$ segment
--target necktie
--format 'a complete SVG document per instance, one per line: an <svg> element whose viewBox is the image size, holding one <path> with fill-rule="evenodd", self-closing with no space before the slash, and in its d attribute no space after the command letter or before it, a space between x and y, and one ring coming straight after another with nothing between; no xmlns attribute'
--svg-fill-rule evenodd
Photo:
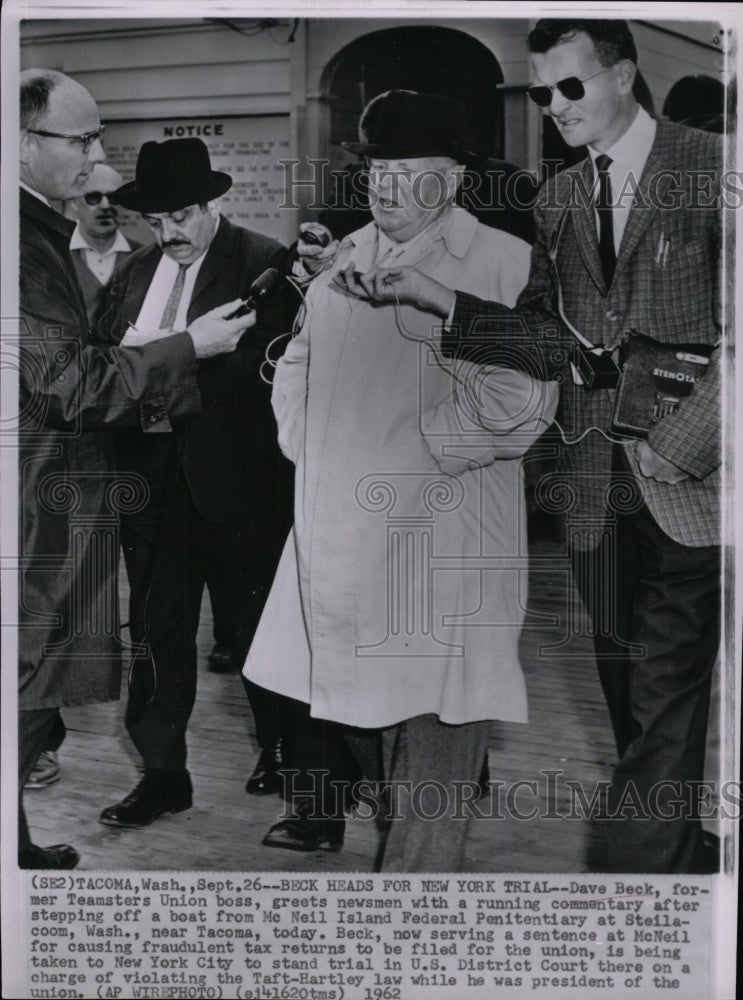
<svg viewBox="0 0 743 1000"><path fill-rule="evenodd" d="M178 273L164 310L160 324L159 329L164 330L172 330L176 317L182 296L185 282L185 276L188 265L179 265Z"/></svg>
<svg viewBox="0 0 743 1000"><path fill-rule="evenodd" d="M612 196L609 168L612 162L611 158L605 154L601 154L595 158L595 163L598 173L599 186L596 204L599 220L599 253L607 289L611 284L616 264L616 255L614 242Z"/></svg>

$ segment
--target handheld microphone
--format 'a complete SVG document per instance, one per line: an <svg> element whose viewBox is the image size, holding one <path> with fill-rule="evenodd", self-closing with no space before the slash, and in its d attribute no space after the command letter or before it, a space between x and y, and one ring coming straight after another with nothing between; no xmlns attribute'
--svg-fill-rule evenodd
<svg viewBox="0 0 743 1000"><path fill-rule="evenodd" d="M279 271L272 267L266 269L250 286L248 297L229 318L237 318L253 311L257 311L275 290L281 278Z"/></svg>

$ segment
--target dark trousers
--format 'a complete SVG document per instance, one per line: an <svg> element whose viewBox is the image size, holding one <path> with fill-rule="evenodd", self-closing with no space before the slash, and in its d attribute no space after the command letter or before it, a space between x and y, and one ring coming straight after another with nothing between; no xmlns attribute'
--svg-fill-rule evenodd
<svg viewBox="0 0 743 1000"><path fill-rule="evenodd" d="M606 870L618 872L690 873L701 865L701 826L694 800L693 783L702 781L711 674L719 646L721 570L719 547L688 547L666 536L643 503L638 511L615 514L601 546L588 552L573 550L570 557L577 586L593 622L598 674L609 708L619 758L609 794L608 819L600 825L606 849ZM626 474L623 457L616 457L615 470Z"/></svg>
<svg viewBox="0 0 743 1000"><path fill-rule="evenodd" d="M40 753L47 748L56 723L60 717L57 707L31 710L18 710L18 766L19 778L18 835L18 849L20 853L30 848L31 840L23 806L23 789Z"/></svg>
<svg viewBox="0 0 743 1000"><path fill-rule="evenodd" d="M389 820L375 870L395 872L461 871L466 844L467 818L461 807L462 797L471 798L477 788L491 728L489 721L452 725L441 723L435 714L420 715L383 729L358 729L309 717L309 712L299 730L292 764L296 768L290 805L314 798L314 815L339 819L355 798L348 790L361 776L383 788L383 803ZM461 791L464 783L469 785L468 794Z"/></svg>
<svg viewBox="0 0 743 1000"><path fill-rule="evenodd" d="M280 554L280 531L265 525L246 522L212 523L196 510L182 475L178 474L161 506L123 520L121 531L123 548L131 592L129 616L131 639L141 647L132 662L126 724L133 741L142 756L145 769L182 770L186 764L186 729L195 700L197 677L196 637L205 582L219 580L223 621L227 621L233 650L238 657L246 655Z"/></svg>

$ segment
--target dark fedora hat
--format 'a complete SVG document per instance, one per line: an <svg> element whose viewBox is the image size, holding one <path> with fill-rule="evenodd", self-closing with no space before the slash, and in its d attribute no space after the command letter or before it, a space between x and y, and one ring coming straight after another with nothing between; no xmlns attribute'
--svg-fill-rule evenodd
<svg viewBox="0 0 743 1000"><path fill-rule="evenodd" d="M181 138L162 142L148 141L140 149L136 166L135 180L122 186L112 193L109 199L125 208L142 213L156 213L173 212L191 205L206 202L222 195L231 187L232 179L228 174L212 170L208 149L200 138Z"/></svg>
<svg viewBox="0 0 743 1000"><path fill-rule="evenodd" d="M466 155L463 148L464 114L462 106L458 101L442 95L403 90L390 90L374 98L363 111L359 125L359 142L342 142L342 146L349 151L369 157L390 158L445 156L460 160Z"/></svg>

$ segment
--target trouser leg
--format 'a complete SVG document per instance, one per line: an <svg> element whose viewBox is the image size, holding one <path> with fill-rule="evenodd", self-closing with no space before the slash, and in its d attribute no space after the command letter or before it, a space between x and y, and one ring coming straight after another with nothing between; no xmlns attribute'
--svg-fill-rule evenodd
<svg viewBox="0 0 743 1000"><path fill-rule="evenodd" d="M126 723L133 741L142 756L145 769L183 770L186 765L186 728L195 701L197 660L196 641L204 582L204 574L198 547L193 538L193 524L197 516L184 483L180 480L156 530L136 531L136 525L129 524L123 533L131 591L130 627L133 641L142 643L145 655L133 658Z"/></svg>
<svg viewBox="0 0 743 1000"><path fill-rule="evenodd" d="M275 746L279 741L283 742L282 758L289 763L293 758L293 745L296 738L299 723L298 719L305 714L297 708L301 703L255 684L242 675L242 680L254 719L256 731L256 740L260 748Z"/></svg>
<svg viewBox="0 0 743 1000"><path fill-rule="evenodd" d="M286 789L287 806L290 811L311 811L314 816L335 819L342 818L352 799L351 790L361 776L361 771L345 739L346 728L337 723L311 717L309 713L309 706L300 702L295 702L296 737L289 763L289 776Z"/></svg>
<svg viewBox="0 0 743 1000"><path fill-rule="evenodd" d="M609 799L610 818L606 825L608 864L611 871L684 873L694 871L701 859L701 826L693 796L695 784L702 782L711 674L719 646L720 622L720 550L716 547L692 547L681 545L666 536L645 507L630 520L640 554L640 568L634 592L631 634L641 651L632 657L630 680L631 711L636 732L615 768ZM632 800L635 795L641 815L638 819Z"/></svg>
<svg viewBox="0 0 743 1000"><path fill-rule="evenodd" d="M51 728L47 738L46 744L43 749L46 751L56 752L63 743L66 736L66 728L63 720L61 714L57 712Z"/></svg>
<svg viewBox="0 0 743 1000"><path fill-rule="evenodd" d="M701 852L699 814L691 799L694 783L702 779L710 677L719 642L720 550L716 547L692 547L679 544L664 533L642 502L630 511L610 511L601 545L591 553L570 553L577 585L593 621L597 665L612 721L619 756L609 794L609 819L600 825L606 856L603 863L609 871L682 873L694 870ZM615 486L631 486L632 473L617 450L614 464ZM685 805L673 804L674 795Z"/></svg>
<svg viewBox="0 0 743 1000"><path fill-rule="evenodd" d="M463 781L476 788L492 725L487 721L453 725L442 724L435 715L425 714L380 731L385 783L389 782L392 819L381 862L381 871L404 872L460 871L463 862L468 824L467 817L457 814L456 803L461 801ZM356 733L349 733L346 737L350 747L361 755L369 752L368 736L362 732L360 747Z"/></svg>
<svg viewBox="0 0 743 1000"><path fill-rule="evenodd" d="M632 665L630 636L634 595L639 569L638 556L635 539L631 532L621 530L625 525L621 522L608 528L597 547L588 551L573 549L570 553L573 575L583 603L591 619L597 672L609 712L618 756L622 755L636 734L636 725L632 716L630 685Z"/></svg>
<svg viewBox="0 0 743 1000"><path fill-rule="evenodd" d="M18 771L19 775L18 836L18 852L26 851L30 847L31 841L23 804L23 789L41 751L45 749L56 720L59 716L57 708L18 711Z"/></svg>

